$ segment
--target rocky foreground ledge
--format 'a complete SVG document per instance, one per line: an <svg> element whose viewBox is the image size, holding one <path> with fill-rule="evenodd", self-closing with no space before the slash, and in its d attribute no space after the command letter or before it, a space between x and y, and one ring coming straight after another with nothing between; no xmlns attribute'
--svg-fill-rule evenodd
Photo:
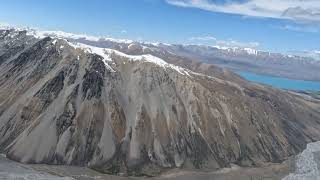
<svg viewBox="0 0 320 180"><path fill-rule="evenodd" d="M202 172L184 171L180 169L176 169L161 175L161 176L152 178L148 177L122 177L103 174L87 168L82 167L68 166L42 165L30 165L18 163L7 159L3 156L0 157L0 179L5 179L14 180L18 178L21 180L28 180L32 179L37 180L110 180L133 180L137 179L154 180L186 180L191 179L206 180L210 179L219 180L246 180L250 179L255 180L261 179L284 180L316 180L320 178L320 153L320 142L316 142L308 144L306 149L300 154L295 157L290 158L286 161L282 163L271 163L259 168L244 168L234 165L230 168L226 168L213 172Z"/></svg>
<svg viewBox="0 0 320 180"><path fill-rule="evenodd" d="M202 180L233 180L264 179L280 180L284 177L289 174L291 161L287 161L281 164L271 164L267 166L259 168L242 168L234 165L232 168L225 168L219 171L210 173L210 172L181 171L180 169L173 170L157 177L125 177L103 174L88 168L72 166L40 165L31 165L14 162L3 157L0 157L0 179L13 180L19 179L20 180L195 180L193 179Z"/></svg>

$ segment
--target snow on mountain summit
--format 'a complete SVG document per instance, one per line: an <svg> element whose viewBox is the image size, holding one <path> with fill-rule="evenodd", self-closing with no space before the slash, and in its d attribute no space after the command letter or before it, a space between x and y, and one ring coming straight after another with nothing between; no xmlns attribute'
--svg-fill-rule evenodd
<svg viewBox="0 0 320 180"><path fill-rule="evenodd" d="M101 37L89 35L81 34L69 33L62 31L40 31L34 30L32 31L28 31L30 35L33 35L40 38L48 36L51 37L69 39L81 39L91 41L111 41L119 43L126 43L126 44L134 42L132 40L124 39L117 39L106 37Z"/></svg>
<svg viewBox="0 0 320 180"><path fill-rule="evenodd" d="M169 68L174 70L183 75L185 75L190 76L187 70L178 66L173 65L168 63L162 59L157 57L150 54L138 55L128 55L120 51L108 48L102 48L88 45L80 43L70 42L68 42L68 44L76 49L81 48L79 49L83 49L86 52L96 54L102 57L103 57L103 61L107 69L108 69L112 72L115 72L112 68L108 63L113 61L112 59L112 55L114 55L126 58L130 61L137 61L153 63L158 66L165 68Z"/></svg>
<svg viewBox="0 0 320 180"><path fill-rule="evenodd" d="M249 55L253 55L257 56L259 51L260 50L257 50L252 48L244 47L246 48L237 47L233 47L217 46L211 46L217 49L229 52L237 53L238 52L244 52L248 54Z"/></svg>

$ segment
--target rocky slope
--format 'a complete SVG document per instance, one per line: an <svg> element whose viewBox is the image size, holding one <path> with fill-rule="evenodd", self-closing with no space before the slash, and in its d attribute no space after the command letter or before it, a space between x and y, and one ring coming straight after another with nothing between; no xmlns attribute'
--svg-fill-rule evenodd
<svg viewBox="0 0 320 180"><path fill-rule="evenodd" d="M189 69L169 64L171 58L166 59L164 55L160 58L150 55L128 55L116 50L99 48L81 44L71 43L63 39L45 37L37 38L26 31L0 30L0 150L10 158L25 163L42 163L87 166L108 173L122 173L130 175L155 175L166 169L178 167L188 169L197 168L211 170L228 167L233 163L243 166L258 166L266 162L280 162L304 149L308 142L320 140L320 102L300 95L246 82L229 72L216 67L203 73L201 68L197 68L195 72Z"/></svg>

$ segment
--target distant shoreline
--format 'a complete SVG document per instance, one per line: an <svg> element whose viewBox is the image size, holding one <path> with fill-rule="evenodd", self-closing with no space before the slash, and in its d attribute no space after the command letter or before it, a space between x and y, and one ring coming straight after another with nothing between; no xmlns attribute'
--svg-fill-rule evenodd
<svg viewBox="0 0 320 180"><path fill-rule="evenodd" d="M262 73L257 73L245 71L233 71L245 79L249 81L260 83L272 86L276 88L298 91L320 91L320 81L314 81L302 80L292 79L285 77L279 77L270 75L266 75Z"/></svg>

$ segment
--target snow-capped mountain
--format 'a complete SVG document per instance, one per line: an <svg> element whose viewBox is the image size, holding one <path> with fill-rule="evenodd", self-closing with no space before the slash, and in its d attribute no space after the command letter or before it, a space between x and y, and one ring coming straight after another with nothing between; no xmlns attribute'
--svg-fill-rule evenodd
<svg viewBox="0 0 320 180"><path fill-rule="evenodd" d="M8 158L25 163L42 163L86 166L107 173L133 175L155 175L172 168L215 170L235 164L242 166L253 166L268 162L281 162L290 156L301 152L309 141L320 140L320 111L319 102L303 96L265 86L247 82L233 73L215 66L190 60L172 51L182 46L161 44L151 45L133 42L119 42L108 39L98 40L83 38L74 38L40 36L33 31L0 30L0 152L6 154Z"/></svg>
<svg viewBox="0 0 320 180"><path fill-rule="evenodd" d="M295 79L318 81L320 80L320 75L318 71L320 67L320 61L316 61L317 57L317 53L308 54L306 53L292 53L292 55L262 51L250 48L228 47L197 45L186 45L161 43L139 42L123 39L118 39L98 37L61 32L62 31L42 31L28 30L29 35L33 35L37 37L43 37L48 36L56 38L63 38L73 42L89 45L102 48L111 48L132 55L141 55L148 54L167 59L170 59L170 63L176 63L175 59L184 59L217 65L231 70L240 71L248 71L256 73L290 78Z"/></svg>

